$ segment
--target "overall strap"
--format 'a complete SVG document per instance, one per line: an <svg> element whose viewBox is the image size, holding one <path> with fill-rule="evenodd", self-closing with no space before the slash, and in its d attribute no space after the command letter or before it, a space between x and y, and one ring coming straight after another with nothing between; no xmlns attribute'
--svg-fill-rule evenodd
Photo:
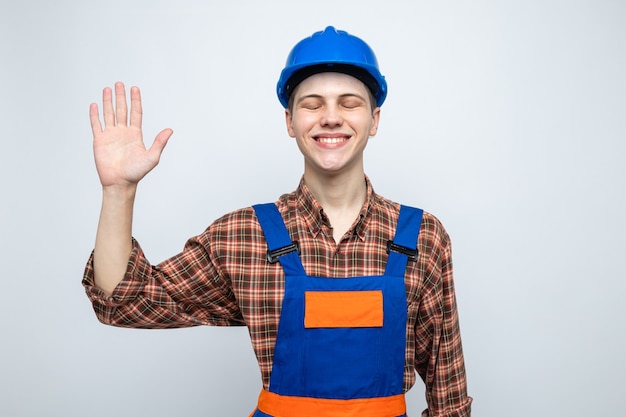
<svg viewBox="0 0 626 417"><path fill-rule="evenodd" d="M271 263L280 262L284 270L286 275L291 276L297 275L301 276L306 274L298 254L299 250L297 242L292 242L279 210L274 203L267 203L253 206L268 245L267 260Z"/></svg>
<svg viewBox="0 0 626 417"><path fill-rule="evenodd" d="M407 206L401 205L400 209L398 222L396 230L396 234L393 241L388 241L387 246L387 251L389 255L387 263L385 275L398 276L404 276L408 260L416 261L418 255L417 246L417 242L423 214L423 210Z"/></svg>

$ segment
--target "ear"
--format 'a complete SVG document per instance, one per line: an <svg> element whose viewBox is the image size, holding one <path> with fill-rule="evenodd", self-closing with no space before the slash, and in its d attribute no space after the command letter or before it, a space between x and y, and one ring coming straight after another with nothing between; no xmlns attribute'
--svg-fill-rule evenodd
<svg viewBox="0 0 626 417"><path fill-rule="evenodd" d="M291 113L289 109L285 109L285 118L287 130L290 137L295 138L295 132L292 127L293 121Z"/></svg>
<svg viewBox="0 0 626 417"><path fill-rule="evenodd" d="M370 130L370 136L375 136L377 132L379 122L380 118L380 111L381 111L380 107L376 107L373 111L372 116L372 122Z"/></svg>

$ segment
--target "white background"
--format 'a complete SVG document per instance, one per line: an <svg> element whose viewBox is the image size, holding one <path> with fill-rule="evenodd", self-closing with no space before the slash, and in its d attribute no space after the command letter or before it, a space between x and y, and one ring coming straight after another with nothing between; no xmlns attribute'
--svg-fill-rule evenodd
<svg viewBox="0 0 626 417"><path fill-rule="evenodd" d="M290 48L299 40L331 24L364 38L375 50L390 87L379 130L366 152L366 170L378 192L393 200L422 207L440 217L453 239L457 293L474 416L622 416L626 374L625 275L623 267L626 248L626 3L617 0L439 1L163 1L0 1L0 312L2 331L0 347L0 416L247 416L254 406L261 382L245 328L203 328L163 331L117 329L98 324L80 284L83 267L92 249L100 202L100 188L93 162L87 106L100 99L102 88L119 80L143 88L146 140L167 126L175 131L159 166L142 183L137 201L134 233L153 263L179 252L187 238L199 233L219 215L240 207L273 200L297 186L303 163L294 142L287 135L274 87ZM410 393L409 414L414 417L425 407L423 385L420 381Z"/></svg>

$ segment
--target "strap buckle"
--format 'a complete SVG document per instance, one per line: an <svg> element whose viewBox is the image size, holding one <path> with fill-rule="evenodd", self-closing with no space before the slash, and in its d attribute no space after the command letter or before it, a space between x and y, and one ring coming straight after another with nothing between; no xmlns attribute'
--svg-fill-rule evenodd
<svg viewBox="0 0 626 417"><path fill-rule="evenodd" d="M388 255L392 251L400 253L406 255L410 261L417 261L418 257L418 250L403 246L395 244L392 240L387 240L387 246L386 251Z"/></svg>
<svg viewBox="0 0 626 417"><path fill-rule="evenodd" d="M297 241L293 241L293 243L287 246L282 247L271 251L269 249L267 252L267 261L272 264L278 262L279 260L278 258L289 253L294 252L300 253L299 245Z"/></svg>

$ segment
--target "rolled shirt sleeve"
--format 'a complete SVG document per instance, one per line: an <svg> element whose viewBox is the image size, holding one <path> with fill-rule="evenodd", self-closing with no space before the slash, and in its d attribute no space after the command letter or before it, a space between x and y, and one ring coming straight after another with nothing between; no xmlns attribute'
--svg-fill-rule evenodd
<svg viewBox="0 0 626 417"><path fill-rule="evenodd" d="M220 276L219 271L211 261L204 243L204 234L189 240L181 253L155 266L150 264L137 241L133 239L133 245L124 277L109 297L94 284L93 253L90 257L85 268L82 283L98 319L103 323L122 327L145 328L173 328L203 325L231 326L244 324L229 282Z"/></svg>

